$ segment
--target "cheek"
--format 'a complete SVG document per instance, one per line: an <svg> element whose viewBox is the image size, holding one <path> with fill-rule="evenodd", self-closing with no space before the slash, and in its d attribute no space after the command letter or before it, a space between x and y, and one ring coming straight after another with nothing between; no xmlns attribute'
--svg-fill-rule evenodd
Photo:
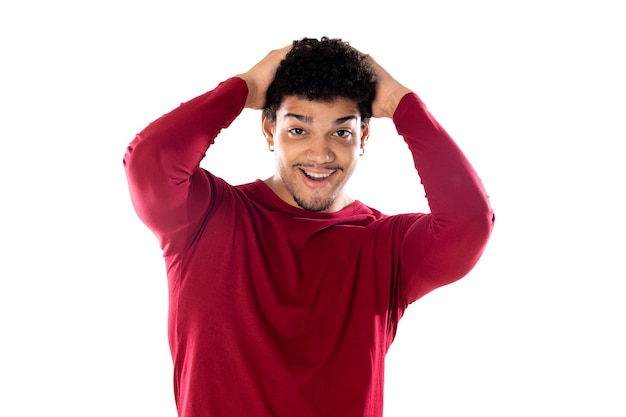
<svg viewBox="0 0 626 417"><path fill-rule="evenodd" d="M275 160L277 166L285 169L289 167L295 163L293 151L290 149L283 146L275 146L274 156Z"/></svg>
<svg viewBox="0 0 626 417"><path fill-rule="evenodd" d="M349 164L352 165L358 158L360 148L360 144L350 143L352 144L347 144L343 146L336 148L335 153L337 156L343 160L345 164Z"/></svg>
<svg viewBox="0 0 626 417"><path fill-rule="evenodd" d="M302 157L306 153L307 147L305 141L297 142L297 141L279 138L276 138L276 144L275 149L280 158L284 160L297 160Z"/></svg>
<svg viewBox="0 0 626 417"><path fill-rule="evenodd" d="M288 146L284 146L286 145L281 141L276 141L275 152L275 156L280 159L288 159L291 153L291 152Z"/></svg>

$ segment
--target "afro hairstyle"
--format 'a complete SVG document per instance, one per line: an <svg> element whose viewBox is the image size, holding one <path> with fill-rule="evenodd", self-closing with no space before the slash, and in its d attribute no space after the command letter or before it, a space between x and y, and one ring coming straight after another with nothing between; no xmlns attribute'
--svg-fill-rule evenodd
<svg viewBox="0 0 626 417"><path fill-rule="evenodd" d="M335 98L346 98L356 102L360 112L362 120L368 120L372 115L371 105L375 96L376 84L375 72L366 55L357 50L341 39L323 37L319 40L312 38L305 38L293 41L293 46L278 67L273 81L268 88L263 113L271 122L275 122L276 113L286 96L293 96L312 101L331 101Z"/></svg>

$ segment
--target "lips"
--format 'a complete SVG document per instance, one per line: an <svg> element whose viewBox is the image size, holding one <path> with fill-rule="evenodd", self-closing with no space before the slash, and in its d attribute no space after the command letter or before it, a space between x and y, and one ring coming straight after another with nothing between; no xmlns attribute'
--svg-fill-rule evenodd
<svg viewBox="0 0 626 417"><path fill-rule="evenodd" d="M334 170L329 172L322 173L314 172L303 169L301 169L304 174L308 177L315 180L323 180L329 177L335 172Z"/></svg>

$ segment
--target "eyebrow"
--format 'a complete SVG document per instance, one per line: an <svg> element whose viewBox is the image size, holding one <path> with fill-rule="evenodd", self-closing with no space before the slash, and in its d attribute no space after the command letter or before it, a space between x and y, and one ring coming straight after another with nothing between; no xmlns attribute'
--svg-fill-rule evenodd
<svg viewBox="0 0 626 417"><path fill-rule="evenodd" d="M293 113L286 113L284 117L286 118L288 117L292 117L303 123L312 124L313 122L313 118L309 116ZM358 116L352 115L347 116L341 117L335 120L334 124L337 125L341 124L350 120L356 120Z"/></svg>

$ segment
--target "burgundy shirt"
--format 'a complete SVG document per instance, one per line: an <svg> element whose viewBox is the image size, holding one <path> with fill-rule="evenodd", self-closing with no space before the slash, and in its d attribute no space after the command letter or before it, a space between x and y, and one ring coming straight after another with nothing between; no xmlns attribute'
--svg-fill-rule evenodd
<svg viewBox="0 0 626 417"><path fill-rule="evenodd" d="M163 249L169 283L169 339L174 365L175 400L180 417L332 417L381 417L383 406L384 359L406 306L435 288L451 283L469 272L481 255L493 225L493 214L480 180L458 147L428 112L415 93L404 96L392 119L411 150L429 202L431 212L388 216L357 201L336 213L311 212L284 203L262 180L235 187L198 166L221 129L227 127L243 110L248 88L241 78L232 78L153 122L132 141L124 159L133 204L141 220L155 233Z"/></svg>

